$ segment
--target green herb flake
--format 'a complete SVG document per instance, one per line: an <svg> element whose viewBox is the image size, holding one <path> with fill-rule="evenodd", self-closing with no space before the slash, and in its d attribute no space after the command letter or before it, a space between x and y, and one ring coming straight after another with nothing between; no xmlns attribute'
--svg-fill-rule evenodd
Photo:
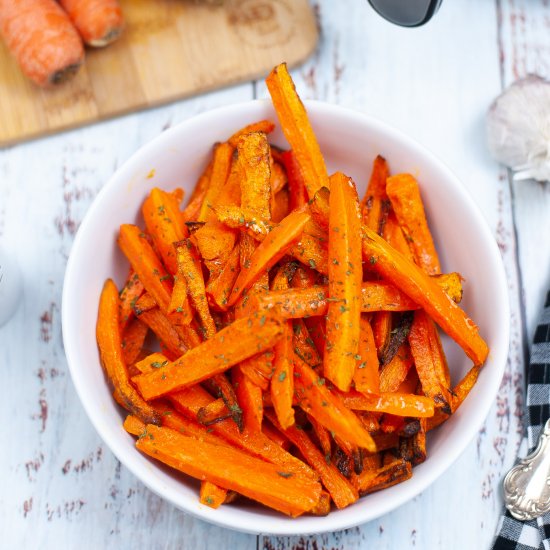
<svg viewBox="0 0 550 550"><path fill-rule="evenodd" d="M286 479L287 479L293 476L294 474L290 472L285 472L277 471L277 474L282 477Z"/></svg>
<svg viewBox="0 0 550 550"><path fill-rule="evenodd" d="M168 364L168 360L164 360L166 361L160 362L156 361L151 363L150 366L157 369L163 367Z"/></svg>
<svg viewBox="0 0 550 550"><path fill-rule="evenodd" d="M316 262L312 259L310 259L308 263L309 263L309 264L312 269L316 269Z"/></svg>
<svg viewBox="0 0 550 550"><path fill-rule="evenodd" d="M205 499L205 501L208 505L212 505L214 504L214 500L211 496L207 496Z"/></svg>
<svg viewBox="0 0 550 550"><path fill-rule="evenodd" d="M287 375L286 371L283 371L279 374L278 378L279 382L283 382L285 380Z"/></svg>
<svg viewBox="0 0 550 550"><path fill-rule="evenodd" d="M369 261L371 265L375 265L377 262L377 258L375 256L371 256Z"/></svg>

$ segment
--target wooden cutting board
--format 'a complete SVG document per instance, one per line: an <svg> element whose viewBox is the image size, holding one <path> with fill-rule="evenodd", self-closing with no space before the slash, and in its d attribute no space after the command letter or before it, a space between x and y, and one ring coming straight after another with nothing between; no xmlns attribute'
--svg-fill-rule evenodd
<svg viewBox="0 0 550 550"><path fill-rule="evenodd" d="M304 61L314 50L318 37L315 16L307 0L220 0L217 5L209 5L193 0L122 0L127 25L123 38L103 50L88 49L85 64L73 80L53 89L40 89L27 80L0 40L0 147L27 139L161 104L226 85L267 75L273 66L283 61L292 66Z"/></svg>

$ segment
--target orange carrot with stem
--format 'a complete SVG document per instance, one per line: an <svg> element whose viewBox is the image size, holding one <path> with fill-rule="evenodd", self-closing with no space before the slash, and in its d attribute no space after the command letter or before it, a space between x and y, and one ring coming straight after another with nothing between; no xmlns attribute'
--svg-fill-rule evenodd
<svg viewBox="0 0 550 550"><path fill-rule="evenodd" d="M71 78L78 70L84 59L84 51L82 41L69 17L55 0L0 0L0 32L8 48L17 61L24 74L40 86L57 85Z"/></svg>
<svg viewBox="0 0 550 550"><path fill-rule="evenodd" d="M122 32L124 27L124 20L121 8L117 0L60 0L60 4L67 13L82 38L87 45L95 47L102 47L108 45L118 39Z"/></svg>

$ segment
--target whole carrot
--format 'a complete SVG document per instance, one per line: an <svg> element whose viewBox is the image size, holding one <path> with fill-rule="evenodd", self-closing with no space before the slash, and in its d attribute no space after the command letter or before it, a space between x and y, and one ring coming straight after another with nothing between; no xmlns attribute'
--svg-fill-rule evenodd
<svg viewBox="0 0 550 550"><path fill-rule="evenodd" d="M0 0L0 32L8 48L19 64L23 72L38 85L43 86L58 84L66 80L76 73L84 59L84 51L81 39L67 15L55 0Z"/></svg>
<svg viewBox="0 0 550 550"><path fill-rule="evenodd" d="M124 21L122 11L117 0L60 0L60 3L67 13L84 41L87 45L95 47L102 47L107 45L116 40L122 32L124 25Z"/></svg>

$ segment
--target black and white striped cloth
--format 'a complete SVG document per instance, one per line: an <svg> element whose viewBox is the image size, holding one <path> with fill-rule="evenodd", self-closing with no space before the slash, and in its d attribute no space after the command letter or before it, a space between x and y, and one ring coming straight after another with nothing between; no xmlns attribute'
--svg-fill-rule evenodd
<svg viewBox="0 0 550 550"><path fill-rule="evenodd" d="M542 428L550 415L550 290L547 295L541 319L536 331L532 348L529 368L527 374L527 436L529 449L532 450L536 445ZM506 509L498 525L496 537L491 550L550 550L550 512L532 521L519 521L512 517Z"/></svg>

